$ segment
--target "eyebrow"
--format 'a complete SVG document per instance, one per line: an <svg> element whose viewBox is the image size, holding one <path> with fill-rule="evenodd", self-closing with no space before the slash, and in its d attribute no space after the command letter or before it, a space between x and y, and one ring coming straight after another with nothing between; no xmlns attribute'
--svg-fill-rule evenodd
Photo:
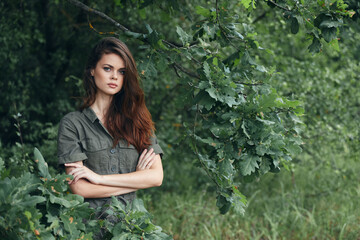
<svg viewBox="0 0 360 240"><path fill-rule="evenodd" d="M114 68L112 65L108 64L104 63L106 64L102 64L105 66L106 65L112 68ZM124 68L120 68L119 70L126 70L125 66Z"/></svg>

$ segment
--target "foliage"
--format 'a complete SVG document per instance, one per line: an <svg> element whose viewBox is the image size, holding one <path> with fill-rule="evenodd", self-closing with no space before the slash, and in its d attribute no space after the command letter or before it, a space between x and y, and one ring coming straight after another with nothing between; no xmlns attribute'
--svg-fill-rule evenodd
<svg viewBox="0 0 360 240"><path fill-rule="evenodd" d="M360 180L358 173L359 169L358 158L349 157L349 153L338 152L333 158L335 165L343 171L334 171L332 164L323 163L319 164L307 158L302 162L297 164L295 172L282 171L278 174L268 174L256 182L244 184L240 187L248 197L248 206L244 217L231 210L225 215L216 212L217 208L213 200L214 194L210 192L187 189L181 194L176 194L169 192L164 192L157 201L153 201L148 209L156 216L157 222L168 232L172 233L175 239L262 239L266 240L281 239L289 239L298 240L315 238L320 239L336 239L351 240L360 238L359 212L355 210L360 201L360 193L358 184L354 184ZM166 209L174 209L171 213ZM346 157L346 162L342 161Z"/></svg>
<svg viewBox="0 0 360 240"><path fill-rule="evenodd" d="M316 169L347 176L349 171L342 163L359 157L360 125L355 119L359 118L359 31L359 2L355 0L294 1L290 0L258 1L187 1L180 4L176 1L87 1L88 6L100 11L85 12L73 5L74 1L63 2L59 1L6 1L0 3L0 32L7 33L0 37L1 75L0 87L8 90L2 93L3 100L0 104L1 121L0 170L2 179L22 179L24 167L31 173L36 171L27 152L34 144L40 146L50 165L51 176L56 175L56 142L57 124L62 116L76 107L75 98L81 95L81 73L89 48L102 36L116 36L127 43L135 56L147 99L147 104L156 123L157 135L164 150L164 162L165 178L163 192L184 193L188 187L198 192L207 189L217 201L217 206L223 214L233 207L238 212L243 213L246 202L245 195L250 196L259 188L263 191L280 189L291 180L282 177L276 182L259 180L267 172L277 172L283 167L314 183L320 180L310 178ZM312 209L294 203L294 218L286 218L287 208L282 209L286 220L302 219L305 227L312 214L296 215L299 211L305 213ZM267 225L285 223L269 213L253 223L265 221ZM259 212L276 208L287 201L275 198L270 194L262 198L275 202ZM48 228L45 210L41 210L40 223ZM115 25L97 13L105 13L120 24ZM164 203L157 188L151 198ZM36 211L32 209L30 220L36 225ZM300 185L295 191L309 190L309 185ZM16 186L22 180L5 180ZM39 202L36 206L43 209L46 202ZM16 132L23 133L23 139L19 141ZM268 173L265 179L278 178ZM20 214L26 223L29 215ZM193 169L193 163L204 170ZM15 134L11 127L14 123L17 129ZM109 232L117 228L108 225ZM351 204L353 198L343 199ZM119 215L124 215L123 210L119 209ZM336 213L328 218L337 218ZM340 238L339 232L332 233ZM340 207L333 202L334 208Z"/></svg>
<svg viewBox="0 0 360 240"><path fill-rule="evenodd" d="M81 196L69 193L69 188L67 182L70 176L63 174L59 174L54 177L50 175L47 164L39 151L35 148L34 153L37 165L37 174L32 174L26 171L19 177L6 178L0 181L1 190L0 191L0 237L6 239L91 239L100 231L100 227L105 225L108 232L106 239L171 239L169 236L162 232L160 228L151 223L151 216L146 210L141 200L137 200L125 208L119 201L114 198L110 208L114 211L110 212L120 220L115 226L106 220L101 220L94 218L96 214L95 210L89 207Z"/></svg>
<svg viewBox="0 0 360 240"><path fill-rule="evenodd" d="M117 216L118 221L115 225L111 223L107 222L105 224L106 228L112 236L112 240L121 239L138 239L139 237L142 239L172 239L168 234L163 233L161 227L157 226L150 222L152 217L149 213L145 208L141 199L135 199L131 205L125 206L114 197L112 197L112 202L110 206L104 206L107 207L111 207L106 211L111 215Z"/></svg>
<svg viewBox="0 0 360 240"><path fill-rule="evenodd" d="M141 42L142 48L147 50L148 54L156 57L151 57L139 66L141 73L147 81L156 76L156 68L163 69L167 67L174 67L178 76L184 81L178 82L180 86L187 88L186 98L190 100L187 107L193 110L193 120L186 124L187 136L192 138L190 145L199 160L200 165L217 186L218 196L218 206L221 212L226 213L232 205L243 214L246 203L245 197L239 192L234 181L234 176L242 176L248 179L255 178L270 171L279 171L280 162L286 165L286 161L291 161L291 155L301 152L299 133L296 124L301 123L297 116L303 113L300 102L288 100L282 97L268 84L273 74L263 66L256 63L252 56L251 49L259 50L259 43L254 39L255 34L250 27L245 25L243 29L237 29L238 22L227 9L231 7L227 2L213 9L196 6L195 24L189 27L189 32L177 25L176 31L182 44L175 44L166 40L164 36L150 26L146 25L147 33L135 32L118 24L128 40L135 39ZM77 1L70 1L74 4L79 5ZM202 131L197 131L197 124ZM89 11L85 5L80 6ZM186 68L191 65L191 70Z"/></svg>

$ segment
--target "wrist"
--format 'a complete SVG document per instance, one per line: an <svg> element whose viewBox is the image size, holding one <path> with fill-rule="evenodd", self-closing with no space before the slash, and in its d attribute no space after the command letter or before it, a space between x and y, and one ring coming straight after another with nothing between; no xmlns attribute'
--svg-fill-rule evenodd
<svg viewBox="0 0 360 240"><path fill-rule="evenodd" d="M104 185L105 180L104 179L104 175L102 175L98 174L98 180L97 184L100 185Z"/></svg>

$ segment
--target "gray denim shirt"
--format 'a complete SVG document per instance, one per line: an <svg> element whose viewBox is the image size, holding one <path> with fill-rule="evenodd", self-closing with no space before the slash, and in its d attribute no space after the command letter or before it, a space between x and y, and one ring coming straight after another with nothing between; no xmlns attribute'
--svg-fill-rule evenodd
<svg viewBox="0 0 360 240"><path fill-rule="evenodd" d="M139 157L139 153L133 145L129 145L125 140L120 140L116 147L113 149L113 138L97 117L94 111L90 107L83 110L82 112L78 111L69 113L63 117L60 123L58 133L58 162L61 167L64 164L79 161L83 161L84 165L96 173L103 175L110 174L118 174L134 172L136 168ZM100 198L96 199L84 199L89 202L91 207L96 208L101 207L109 202L111 198ZM153 148L155 153L162 156L163 152L157 141L156 137L152 136L149 148ZM132 201L136 196L135 192L127 193L116 197L125 204Z"/></svg>

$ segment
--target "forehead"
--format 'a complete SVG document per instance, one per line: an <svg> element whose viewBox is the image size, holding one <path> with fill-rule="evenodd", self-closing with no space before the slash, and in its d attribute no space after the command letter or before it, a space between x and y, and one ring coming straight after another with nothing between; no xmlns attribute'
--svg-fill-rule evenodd
<svg viewBox="0 0 360 240"><path fill-rule="evenodd" d="M112 66L116 68L125 68L125 63L123 59L117 54L113 53L109 53L107 54L103 54L100 60L98 61L97 65L105 65L107 64Z"/></svg>

